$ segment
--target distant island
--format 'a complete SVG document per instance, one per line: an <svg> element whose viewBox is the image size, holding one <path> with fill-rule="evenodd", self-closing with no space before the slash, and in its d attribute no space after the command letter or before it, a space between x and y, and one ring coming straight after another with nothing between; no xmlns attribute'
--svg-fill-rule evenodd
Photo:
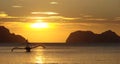
<svg viewBox="0 0 120 64"><path fill-rule="evenodd" d="M69 36L66 41L67 44L109 44L113 43L111 44L120 43L120 36L119 36L114 32L110 30L109 30L107 31L106 31L100 34L96 34L90 31L78 31L72 32Z"/></svg>
<svg viewBox="0 0 120 64"><path fill-rule="evenodd" d="M10 33L9 29L5 28L4 26L0 26L0 43L25 43L26 41L26 39L20 35L17 35L13 33Z"/></svg>

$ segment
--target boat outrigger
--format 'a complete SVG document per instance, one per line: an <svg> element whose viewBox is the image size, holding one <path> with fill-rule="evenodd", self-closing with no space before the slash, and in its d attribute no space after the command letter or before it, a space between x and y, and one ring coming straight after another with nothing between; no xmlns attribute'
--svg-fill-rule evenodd
<svg viewBox="0 0 120 64"><path fill-rule="evenodd" d="M31 47L29 42L27 40L26 43L26 47L23 48L15 47L11 49L12 53L15 49L25 49L27 53L28 52L31 52L31 49L33 49L40 46L43 48L47 48L46 47L42 45L38 45L33 47Z"/></svg>

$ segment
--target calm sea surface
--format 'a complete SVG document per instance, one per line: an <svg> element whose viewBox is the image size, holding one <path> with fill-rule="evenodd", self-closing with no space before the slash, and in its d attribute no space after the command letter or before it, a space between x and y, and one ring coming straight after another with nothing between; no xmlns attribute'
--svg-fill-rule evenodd
<svg viewBox="0 0 120 64"><path fill-rule="evenodd" d="M32 50L32 52L28 53L25 52L25 50L14 50L14 52L9 51L14 47L0 47L0 64L120 64L120 47L116 46L118 47L113 46L115 47L83 47L75 46L77 47L73 46L47 46L46 50L39 47L35 49Z"/></svg>

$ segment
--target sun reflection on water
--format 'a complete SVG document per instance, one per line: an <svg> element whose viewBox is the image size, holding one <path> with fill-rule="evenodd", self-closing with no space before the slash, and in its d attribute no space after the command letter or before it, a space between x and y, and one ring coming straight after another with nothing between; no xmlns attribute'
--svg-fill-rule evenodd
<svg viewBox="0 0 120 64"><path fill-rule="evenodd" d="M39 51L35 52L34 56L32 60L34 63L41 64L45 63L44 56L43 52L41 51L37 52Z"/></svg>
<svg viewBox="0 0 120 64"><path fill-rule="evenodd" d="M45 57L40 56L36 56L35 61L35 63L44 63L44 62L43 58Z"/></svg>

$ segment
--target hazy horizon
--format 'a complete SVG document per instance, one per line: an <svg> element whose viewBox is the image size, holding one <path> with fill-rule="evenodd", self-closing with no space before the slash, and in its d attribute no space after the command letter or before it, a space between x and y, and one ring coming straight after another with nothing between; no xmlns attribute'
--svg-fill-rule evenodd
<svg viewBox="0 0 120 64"><path fill-rule="evenodd" d="M10 0L4 1L6 0L1 0L0 3L0 26L4 26L8 28L9 29L11 33L13 33L21 35L27 39L31 42L65 42L70 33L79 30L88 31L92 31L95 33L101 33L108 30L112 30L118 34L119 36L120 34L120 28L119 30L120 24L120 2L119 0L35 0L37 1L31 0Z"/></svg>

